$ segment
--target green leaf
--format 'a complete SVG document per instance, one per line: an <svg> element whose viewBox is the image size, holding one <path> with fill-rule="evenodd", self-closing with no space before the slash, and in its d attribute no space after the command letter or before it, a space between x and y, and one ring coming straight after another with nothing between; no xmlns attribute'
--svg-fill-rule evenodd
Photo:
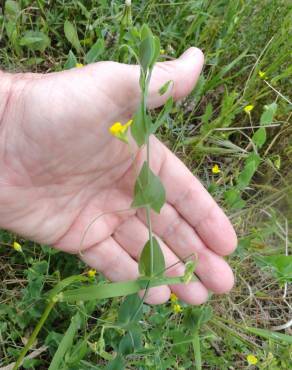
<svg viewBox="0 0 292 370"><path fill-rule="evenodd" d="M142 106L140 106L136 113L135 113L131 127L131 133L137 144L140 147L146 143L147 139L149 136L148 125L146 126L143 119L143 110Z"/></svg>
<svg viewBox="0 0 292 370"><path fill-rule="evenodd" d="M153 37L153 34L151 30L147 24L143 24L141 28L140 34L141 36L141 40L143 40L149 37L149 38Z"/></svg>
<svg viewBox="0 0 292 370"><path fill-rule="evenodd" d="M78 313L72 317L71 322L66 332L63 337L62 341L61 341L57 350L53 358L48 370L57 370L61 368L60 365L62 362L64 358L65 354L72 345L74 338L76 333L80 327L81 323L81 318L79 313Z"/></svg>
<svg viewBox="0 0 292 370"><path fill-rule="evenodd" d="M96 42L87 53L85 56L85 62L88 64L93 63L97 61L99 56L104 52L104 40L102 39L100 39L96 41Z"/></svg>
<svg viewBox="0 0 292 370"><path fill-rule="evenodd" d="M156 62L160 54L160 39L156 36L154 36L154 54L151 62L150 69L152 70L154 65Z"/></svg>
<svg viewBox="0 0 292 370"><path fill-rule="evenodd" d="M123 326L127 326L132 320L136 320L140 318L142 313L141 309L143 305L141 303L142 301L138 294L133 294L126 297L123 302L119 309L118 316L118 320L119 324Z"/></svg>
<svg viewBox="0 0 292 370"><path fill-rule="evenodd" d="M261 256L256 259L261 267L270 267L273 271L274 275L280 280L283 282L292 282L292 257L290 254L289 256L283 255L274 255L270 256Z"/></svg>
<svg viewBox="0 0 292 370"><path fill-rule="evenodd" d="M49 37L47 35L40 31L27 31L24 35L20 40L20 43L19 41L20 46L25 46L31 50L44 52L46 48L50 46L51 41Z"/></svg>
<svg viewBox="0 0 292 370"><path fill-rule="evenodd" d="M152 125L151 126L151 134L154 134L161 125L164 124L167 118L173 107L173 98L171 97L169 97L166 102L163 108L160 112L154 124Z"/></svg>
<svg viewBox="0 0 292 370"><path fill-rule="evenodd" d="M266 131L265 127L261 127L255 132L252 138L252 140L258 149L260 149L265 143L267 138Z"/></svg>
<svg viewBox="0 0 292 370"><path fill-rule="evenodd" d="M165 190L161 182L159 177L154 174L148 166L145 161L135 184L134 195L134 199L131 207L144 207L148 205L155 211L159 213L161 209L165 202L166 198Z"/></svg>
<svg viewBox="0 0 292 370"><path fill-rule="evenodd" d="M21 9L18 1L7 0L5 3L5 16L9 18L13 18L13 19L19 16L21 11Z"/></svg>
<svg viewBox="0 0 292 370"><path fill-rule="evenodd" d="M185 271L183 279L184 283L187 284L191 281L194 276L194 272L197 264L197 261L194 261L190 260L186 262L185 267Z"/></svg>
<svg viewBox="0 0 292 370"><path fill-rule="evenodd" d="M274 102L270 104L265 106L264 107L264 111L261 116L260 120L260 124L264 126L267 125L271 124L273 121L273 119L277 109L277 103Z"/></svg>
<svg viewBox="0 0 292 370"><path fill-rule="evenodd" d="M66 70L70 69L75 68L77 63L77 59L72 50L70 50L68 56L67 60L64 65L64 69Z"/></svg>
<svg viewBox="0 0 292 370"><path fill-rule="evenodd" d="M140 59L140 63L145 73L150 67L153 59L155 55L155 48L153 36L151 37L147 37L141 41L139 53Z"/></svg>
<svg viewBox="0 0 292 370"><path fill-rule="evenodd" d="M77 31L74 25L70 21L66 20L64 24L64 32L67 39L76 50L79 53L81 49L81 47L77 32Z"/></svg>
<svg viewBox="0 0 292 370"><path fill-rule="evenodd" d="M212 309L210 306L205 306L201 307L186 307L183 323L186 328L191 330L192 331L198 331L202 325L210 320L213 314Z"/></svg>
<svg viewBox="0 0 292 370"><path fill-rule="evenodd" d="M120 354L118 354L113 361L112 361L106 366L105 370L124 370L125 368L125 364L124 357Z"/></svg>
<svg viewBox="0 0 292 370"><path fill-rule="evenodd" d="M171 80L167 81L159 90L159 94L161 95L164 95L168 90L170 85L173 84L173 80Z"/></svg>
<svg viewBox="0 0 292 370"><path fill-rule="evenodd" d="M239 189L234 188L227 190L224 194L224 198L227 205L229 207L233 209L240 209L244 207L245 205L245 201L241 198Z"/></svg>
<svg viewBox="0 0 292 370"><path fill-rule="evenodd" d="M164 256L157 240L153 236L152 240L153 244L153 250L151 254L151 247L150 240L146 243L142 251L139 261L139 271L141 275L148 277L159 276L163 275L165 268L165 261Z"/></svg>
<svg viewBox="0 0 292 370"><path fill-rule="evenodd" d="M142 335L141 330L138 326L128 332L122 339L120 342L119 347L119 353L123 354L124 355L128 355L134 353L137 348L138 350L141 346L141 339Z"/></svg>
<svg viewBox="0 0 292 370"><path fill-rule="evenodd" d="M238 178L238 188L242 190L246 188L250 183L251 180L253 176L256 171L257 167L255 161L250 161L250 162L246 164L243 170L240 174Z"/></svg>

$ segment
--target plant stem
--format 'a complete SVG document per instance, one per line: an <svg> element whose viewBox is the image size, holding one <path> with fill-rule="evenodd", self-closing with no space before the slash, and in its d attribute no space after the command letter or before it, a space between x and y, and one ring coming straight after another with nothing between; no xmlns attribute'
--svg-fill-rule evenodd
<svg viewBox="0 0 292 370"><path fill-rule="evenodd" d="M56 303L56 301L54 300L50 300L38 323L33 332L29 338L27 343L21 352L13 368L13 370L17 370L22 364L24 358L26 354L32 346L34 343L39 332L43 326L45 322L51 311Z"/></svg>
<svg viewBox="0 0 292 370"><path fill-rule="evenodd" d="M202 368L201 356L200 343L199 334L199 330L195 330L192 343L193 347L193 349L195 357L195 362L196 370L201 370Z"/></svg>

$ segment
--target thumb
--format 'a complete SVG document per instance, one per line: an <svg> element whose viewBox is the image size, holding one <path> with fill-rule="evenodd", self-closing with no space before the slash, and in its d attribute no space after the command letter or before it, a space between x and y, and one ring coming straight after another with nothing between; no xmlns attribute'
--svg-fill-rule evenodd
<svg viewBox="0 0 292 370"><path fill-rule="evenodd" d="M183 98L191 92L197 81L203 66L204 58L202 51L196 47L191 47L181 55L178 59L170 61L156 63L152 73L149 89L148 100L148 104L149 108L155 108L164 104L167 99L171 96L176 100ZM116 105L130 114L134 113L138 106L140 101L140 88L139 84L140 68L138 65L132 65L110 62L106 62L101 64L98 63L99 71L98 77L102 76L104 82L103 86L107 88L107 96L114 100ZM167 81L171 81L166 93L160 96L159 90Z"/></svg>
<svg viewBox="0 0 292 370"><path fill-rule="evenodd" d="M176 60L159 63L158 62L154 68L149 87L148 104L149 108L155 108L164 104L168 97L172 96L176 100L184 98L191 92L195 85L203 68L204 58L202 51L196 47L191 47L186 51ZM172 81L166 93L160 96L159 90L167 81Z"/></svg>

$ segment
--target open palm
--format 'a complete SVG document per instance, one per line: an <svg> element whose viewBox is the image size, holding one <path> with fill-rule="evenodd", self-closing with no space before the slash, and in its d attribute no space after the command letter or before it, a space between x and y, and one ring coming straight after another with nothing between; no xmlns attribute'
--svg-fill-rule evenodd
<svg viewBox="0 0 292 370"><path fill-rule="evenodd" d="M148 236L143 210L129 210L133 195L133 188L137 172L145 159L145 149L138 150L132 143L132 154L126 145L110 135L108 129L116 121L127 122L136 110L140 99L138 66L131 66L110 62L102 62L79 69L45 75L33 74L13 76L11 91L0 128L0 225L33 240L52 245L66 252L78 253L85 262L113 281L136 279L138 275L137 261ZM171 290L187 303L198 304L207 300L208 290L218 293L226 292L233 286L233 275L228 265L221 256L231 253L236 245L236 235L226 216L196 178L188 170L160 141L151 137L151 169L160 176L166 189L167 201L160 214L152 214L153 230L160 240L167 266L175 265L166 271L170 275L183 275L184 265L176 262L194 254L199 258L196 273L199 280L186 285L166 286L151 289L146 300L151 303L160 303L168 300ZM199 49L191 48L179 60L157 64L152 77L148 104L151 108L161 106L170 93L176 100L185 96L192 90L202 68L203 57ZM171 91L163 96L159 96L158 89L169 80L175 81Z"/></svg>

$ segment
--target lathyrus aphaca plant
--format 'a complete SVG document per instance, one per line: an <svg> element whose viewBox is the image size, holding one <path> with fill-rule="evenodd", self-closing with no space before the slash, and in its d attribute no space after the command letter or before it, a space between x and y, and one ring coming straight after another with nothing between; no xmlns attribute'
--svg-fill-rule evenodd
<svg viewBox="0 0 292 370"><path fill-rule="evenodd" d="M137 280L114 283L97 284L93 274L72 276L60 281L46 296L47 306L43 314L19 356L13 369L17 369L22 363L27 352L32 346L38 334L56 303L61 302L74 303L84 305L87 301L91 301L122 296L129 296L124 302L120 310L126 314L126 319L119 319L116 326L125 333L117 349L117 356L113 361L122 365L124 356L135 351L140 342L140 334L138 322L143 304L143 299L146 295L149 288L161 285L167 285L183 283L187 283L195 278L194 272L195 264L192 260L186 262L184 276L172 277L165 276L166 267L164 257L158 241L153 235L150 214L151 210L159 213L166 200L166 193L160 178L150 169L150 138L165 121L172 108L173 100L169 98L157 117L153 117L147 109L147 98L152 71L160 53L160 42L147 25L143 25L140 30L132 26L128 33L130 42L127 46L129 51L136 59L140 66L140 77L139 81L141 92L141 101L133 118L125 124L115 123L109 128L109 132L126 145L130 146L129 134L131 129L131 134L138 147L146 146L146 159L136 179L131 208L145 208L149 233L149 237L142 251L139 261L139 271L140 275ZM81 328L83 322L77 313L59 345L51 363L49 370L59 369L65 353L69 350L75 332ZM158 90L161 95L166 93L172 82L170 80ZM144 290L144 295L141 300L137 294L140 290ZM68 290L71 285L76 286ZM88 287L83 285L89 283Z"/></svg>

